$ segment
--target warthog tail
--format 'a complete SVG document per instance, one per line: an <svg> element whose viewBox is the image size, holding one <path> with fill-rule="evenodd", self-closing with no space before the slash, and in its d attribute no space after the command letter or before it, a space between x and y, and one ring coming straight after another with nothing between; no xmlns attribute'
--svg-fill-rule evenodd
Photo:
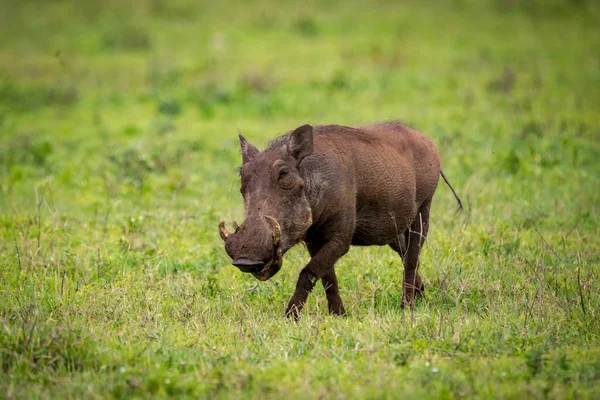
<svg viewBox="0 0 600 400"><path fill-rule="evenodd" d="M458 196L455 190L449 182L445 175L444 175L443 171L440 170L440 173L445 182L451 190L458 203L457 212L462 210L463 208L462 202L460 198Z"/></svg>

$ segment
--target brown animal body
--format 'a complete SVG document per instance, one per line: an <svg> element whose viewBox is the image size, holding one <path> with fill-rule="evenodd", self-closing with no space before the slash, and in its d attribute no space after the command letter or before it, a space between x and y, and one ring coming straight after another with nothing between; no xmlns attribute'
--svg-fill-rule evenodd
<svg viewBox="0 0 600 400"><path fill-rule="evenodd" d="M333 125L314 126L304 125L279 137L261 152L240 135L243 163L240 173L246 212L246 221L230 235L222 221L219 227L226 249L236 267L262 280L270 279L281 267L283 254L296 243L304 240L312 259L300 273L295 292L288 305L286 315L296 318L317 281L321 279L325 288L330 314L344 314L345 310L339 294L334 265L349 249L350 245L388 245L400 255L404 264L403 294L402 305L413 305L415 292L422 295L424 288L418 272L419 254L428 232L431 202L441 173L461 206L460 200L441 171L438 151L430 140L421 133L397 122L390 122L355 128Z"/></svg>

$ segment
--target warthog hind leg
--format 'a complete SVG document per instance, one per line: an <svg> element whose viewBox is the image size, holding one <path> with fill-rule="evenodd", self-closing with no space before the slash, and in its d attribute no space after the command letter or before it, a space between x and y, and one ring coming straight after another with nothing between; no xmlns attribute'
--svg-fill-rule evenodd
<svg viewBox="0 0 600 400"><path fill-rule="evenodd" d="M421 278L418 272L420 252L427 237L429 224L429 214L431 201L427 201L421 205L414 221L409 228L403 233L404 243L393 243L389 245L402 257L404 265L403 294L401 307L413 306L415 294L419 297L424 297L424 286Z"/></svg>

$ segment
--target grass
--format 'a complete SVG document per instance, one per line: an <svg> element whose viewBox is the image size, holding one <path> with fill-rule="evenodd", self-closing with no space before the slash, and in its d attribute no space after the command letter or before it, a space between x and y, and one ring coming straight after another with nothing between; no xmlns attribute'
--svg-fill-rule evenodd
<svg viewBox="0 0 600 400"><path fill-rule="evenodd" d="M524 398L596 398L600 396L600 190L600 60L600 7L587 1L461 1L389 2L229 3L146 1L117 2L33 1L4 1L0 6L0 237L0 394L4 398L206 397L215 398ZM216 229L219 220L244 219L236 169L240 163L237 128L260 147L277 134L305 123L359 124L397 118L428 134L439 147L444 171L469 208L454 216L454 200L448 188L440 184L433 204L430 236L421 259L427 297L412 310L400 310L402 266L392 251L384 248L354 248L337 264L341 291L349 317L329 317L322 287L317 285L298 324L283 319L284 308L308 255L301 245L287 254L281 273L262 284L231 267Z"/></svg>

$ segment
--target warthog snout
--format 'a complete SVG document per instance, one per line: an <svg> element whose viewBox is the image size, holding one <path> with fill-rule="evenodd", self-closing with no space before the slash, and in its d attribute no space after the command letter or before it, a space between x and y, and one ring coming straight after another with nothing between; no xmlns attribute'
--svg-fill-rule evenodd
<svg viewBox="0 0 600 400"><path fill-rule="evenodd" d="M245 273L252 273L258 280L267 280L278 272L281 266L282 250L280 246L281 238L281 228L276 219L270 216L264 216L262 223L258 219L251 218L244 223L241 227L234 223L235 233L228 232L223 221L219 225L220 237L224 240L226 252L233 259L232 264Z"/></svg>

